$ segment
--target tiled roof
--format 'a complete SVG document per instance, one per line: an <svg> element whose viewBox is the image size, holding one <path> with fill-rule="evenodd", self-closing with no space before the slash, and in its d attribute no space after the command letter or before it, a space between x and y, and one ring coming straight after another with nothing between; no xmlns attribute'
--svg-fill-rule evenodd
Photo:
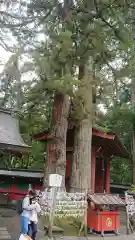
<svg viewBox="0 0 135 240"><path fill-rule="evenodd" d="M98 205L116 205L121 206L125 205L125 202L118 196L120 195L112 194L88 194L88 199L89 199L93 202Z"/></svg>
<svg viewBox="0 0 135 240"><path fill-rule="evenodd" d="M25 152L30 151L30 147L26 144L24 142L21 136L19 128L19 123L18 119L13 116L12 115L9 111L5 111L0 109L0 149L5 150L11 150L19 152Z"/></svg>
<svg viewBox="0 0 135 240"><path fill-rule="evenodd" d="M25 171L21 171L13 170L15 171L10 170L6 170L0 169L0 176L3 176L1 175L6 176L18 177L33 178L43 178L44 176L43 172L38 172L23 170Z"/></svg>

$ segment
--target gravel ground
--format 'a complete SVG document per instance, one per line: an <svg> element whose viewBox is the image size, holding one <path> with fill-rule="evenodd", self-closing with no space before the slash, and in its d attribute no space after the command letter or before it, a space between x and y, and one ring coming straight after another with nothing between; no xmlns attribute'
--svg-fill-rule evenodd
<svg viewBox="0 0 135 240"><path fill-rule="evenodd" d="M20 231L20 221L19 217L14 210L4 208L0 208L0 240L17 240L19 239ZM121 222L121 224L122 222L120 231L121 235L119 236L105 236L106 240L113 240L114 238L117 240L122 240L126 239L130 240L135 239L135 235L131 235L127 236L126 234L125 221L125 214L122 214ZM57 236L56 235L55 240L62 240L60 239L69 240L84 240L87 238L81 237L68 237L64 236L64 237ZM42 229L39 228L39 232L37 238L37 240L48 240L47 237L44 236ZM90 240L94 240L98 238L99 240L104 238L99 236L88 235L88 239Z"/></svg>
<svg viewBox="0 0 135 240"><path fill-rule="evenodd" d="M20 235L20 219L18 215L17 216L16 211L4 208L0 208L0 240L2 239L3 240L5 239L18 240ZM41 239L40 240L44 239L43 231L40 229L38 234L37 239Z"/></svg>

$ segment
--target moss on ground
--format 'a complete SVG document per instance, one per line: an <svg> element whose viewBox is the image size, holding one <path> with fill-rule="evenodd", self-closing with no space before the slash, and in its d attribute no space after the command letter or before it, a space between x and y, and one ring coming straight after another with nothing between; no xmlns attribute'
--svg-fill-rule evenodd
<svg viewBox="0 0 135 240"><path fill-rule="evenodd" d="M79 233L83 219L80 218L68 217L59 218L55 217L54 219L54 223L53 225L63 229L64 231L64 235L69 236L78 236L79 234ZM40 216L39 223L39 227L43 229L44 224L45 225L48 226L49 220L48 222L48 217L42 216L41 218ZM84 227L82 231L80 234L80 236L84 236Z"/></svg>

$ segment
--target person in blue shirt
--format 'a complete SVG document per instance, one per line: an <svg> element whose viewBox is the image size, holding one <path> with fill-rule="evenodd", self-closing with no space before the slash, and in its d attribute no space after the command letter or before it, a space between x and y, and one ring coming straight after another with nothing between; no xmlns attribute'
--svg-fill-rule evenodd
<svg viewBox="0 0 135 240"><path fill-rule="evenodd" d="M31 211L37 208L36 203L30 204L30 199L35 198L36 194L37 193L33 190L30 190L28 194L24 199L22 203L22 207L21 222L21 232L22 234L26 234L27 236L28 232L28 226L30 221Z"/></svg>

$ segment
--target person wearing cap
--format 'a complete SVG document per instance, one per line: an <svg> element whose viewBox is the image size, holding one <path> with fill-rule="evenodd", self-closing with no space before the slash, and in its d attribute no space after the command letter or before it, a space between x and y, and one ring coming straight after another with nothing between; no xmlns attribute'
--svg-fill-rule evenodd
<svg viewBox="0 0 135 240"><path fill-rule="evenodd" d="M36 209L36 203L34 203L30 204L30 199L34 198L36 196L36 192L34 190L30 190L28 194L24 199L22 203L22 207L21 220L21 232L22 234L26 234L27 236L28 232L28 227L30 220L30 215L32 211L32 210Z"/></svg>

